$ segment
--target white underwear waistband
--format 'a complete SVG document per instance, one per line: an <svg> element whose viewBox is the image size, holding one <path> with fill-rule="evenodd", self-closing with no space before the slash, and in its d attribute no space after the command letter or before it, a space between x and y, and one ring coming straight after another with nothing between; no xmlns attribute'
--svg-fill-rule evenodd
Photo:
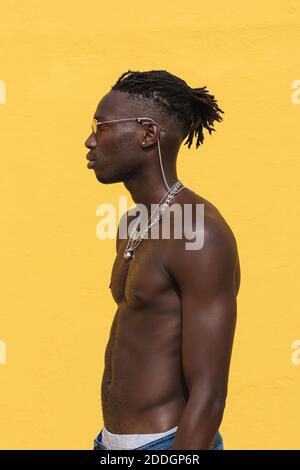
<svg viewBox="0 0 300 470"><path fill-rule="evenodd" d="M102 444L107 448L112 450L133 449L144 445L150 442L161 438L173 433L177 430L178 426L164 432L159 433L145 434L116 434L112 433L103 426L101 437Z"/></svg>

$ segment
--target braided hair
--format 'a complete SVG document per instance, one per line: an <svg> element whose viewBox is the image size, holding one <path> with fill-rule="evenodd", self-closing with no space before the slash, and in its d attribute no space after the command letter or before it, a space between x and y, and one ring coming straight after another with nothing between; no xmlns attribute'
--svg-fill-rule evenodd
<svg viewBox="0 0 300 470"><path fill-rule="evenodd" d="M196 149L202 144L204 139L203 130L206 129L210 134L215 131L214 126L215 121L219 122L223 119L220 113L224 113L218 106L214 96L210 94L206 87L196 88L191 88L185 81L174 75L164 70L154 70L142 72L128 70L128 71L122 74L111 89L125 92L137 99L146 98L151 102L156 111L161 109L174 117L176 121L179 125L184 139L187 135L187 140L183 143L190 148L193 142L194 135L196 139Z"/></svg>

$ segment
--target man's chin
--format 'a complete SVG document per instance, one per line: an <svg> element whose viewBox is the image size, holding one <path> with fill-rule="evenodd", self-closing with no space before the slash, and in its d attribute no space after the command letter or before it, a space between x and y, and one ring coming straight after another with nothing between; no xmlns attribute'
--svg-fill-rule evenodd
<svg viewBox="0 0 300 470"><path fill-rule="evenodd" d="M111 184L120 182L124 181L120 178L113 177L109 176L106 176L102 174L99 174L95 172L95 175L98 181L103 184Z"/></svg>

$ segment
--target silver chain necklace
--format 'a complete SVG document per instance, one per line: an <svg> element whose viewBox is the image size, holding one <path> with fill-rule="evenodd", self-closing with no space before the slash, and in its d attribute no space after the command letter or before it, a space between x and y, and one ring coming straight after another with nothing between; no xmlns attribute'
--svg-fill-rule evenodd
<svg viewBox="0 0 300 470"><path fill-rule="evenodd" d="M137 235L137 227L140 221L139 218L136 223L129 238L127 245L124 252L124 257L127 259L131 259L136 248L140 244L143 239L145 235L153 225L157 223L165 212L169 207L172 200L178 192L185 188L184 187L181 181L177 180L172 187L168 190L160 201L155 209L152 213L147 222L141 230L139 235ZM153 219L154 215L158 210L158 215ZM166 201L162 203L162 202L166 197Z"/></svg>

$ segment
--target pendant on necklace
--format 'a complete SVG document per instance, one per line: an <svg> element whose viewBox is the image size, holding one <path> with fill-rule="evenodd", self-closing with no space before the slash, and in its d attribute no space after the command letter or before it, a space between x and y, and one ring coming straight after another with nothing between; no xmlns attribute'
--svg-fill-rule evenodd
<svg viewBox="0 0 300 470"><path fill-rule="evenodd" d="M127 259L131 259L132 257L132 251L128 250L126 250L124 254L124 257Z"/></svg>

